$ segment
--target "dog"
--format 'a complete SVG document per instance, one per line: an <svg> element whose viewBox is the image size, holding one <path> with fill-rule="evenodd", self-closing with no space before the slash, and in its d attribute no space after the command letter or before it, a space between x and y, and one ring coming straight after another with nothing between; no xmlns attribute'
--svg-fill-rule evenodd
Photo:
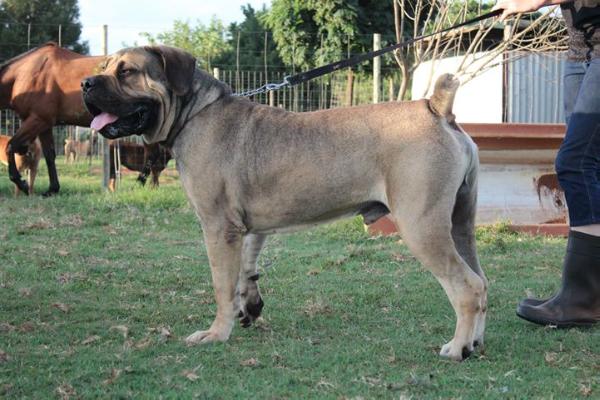
<svg viewBox="0 0 600 400"><path fill-rule="evenodd" d="M251 323L262 311L263 303L258 287L256 262L267 235L312 226L342 217L360 214L368 224L389 213L398 227L404 242L421 263L434 274L447 294L457 316L454 338L442 347L440 354L454 360L464 360L479 346L483 345L487 304L487 281L478 261L474 231L477 190L478 157L476 145L454 121L452 105L459 83L452 75L445 75L437 80L432 98L409 102L394 102L305 113L295 113L259 104L232 95L228 86L196 68L196 60L184 51L163 46L124 49L109 57L103 71L82 81L83 100L94 119L93 126L109 139L137 134L149 143L162 143L172 150L183 187L201 223L208 254L217 306L216 316L209 329L195 332L185 339L188 345L224 341L229 338L237 316L243 326Z"/></svg>
<svg viewBox="0 0 600 400"><path fill-rule="evenodd" d="M79 141L70 139L66 139L64 147L65 163L73 162L77 162L81 155L87 157L91 156L91 151L90 140Z"/></svg>
<svg viewBox="0 0 600 400"><path fill-rule="evenodd" d="M166 167L171 157L171 153L164 147L157 145L145 145L127 142L120 142L117 147L114 142L109 144L110 159L109 182L108 187L110 191L115 191L115 183L116 179L115 162L116 149L118 149L118 158L121 165L131 170L141 172L137 179L144 186L148 175L152 174L152 187L159 187L159 177L161 173Z"/></svg>
<svg viewBox="0 0 600 400"><path fill-rule="evenodd" d="M19 172L22 173L27 170L28 172L28 185L29 195L33 194L34 183L37 173L39 163L41 158L42 150L40 141L36 138L32 143L28 144L27 151L24 155L16 154L15 157L16 166ZM7 152L8 144L11 138L10 136L0 135L0 162L8 167L9 161ZM21 191L18 185L15 185L15 196L17 196Z"/></svg>

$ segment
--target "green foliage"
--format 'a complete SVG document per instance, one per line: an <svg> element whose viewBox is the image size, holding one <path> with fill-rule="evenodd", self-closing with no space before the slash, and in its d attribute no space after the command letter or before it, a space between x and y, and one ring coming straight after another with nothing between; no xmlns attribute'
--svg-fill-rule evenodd
<svg viewBox="0 0 600 400"><path fill-rule="evenodd" d="M160 43L181 48L191 53L197 58L200 65L210 71L214 65L230 69L237 65L238 59L237 51L239 38L239 65L242 70L264 70L265 60L265 30L258 18L267 11L257 11L249 4L241 7L245 18L241 23L232 23L227 29L218 18L213 17L208 27L198 21L193 25L186 21L175 21L172 29L154 36L148 33L140 34L152 44ZM283 66L275 48L275 44L270 38L270 34L267 30L267 53L266 62L269 68Z"/></svg>
<svg viewBox="0 0 600 400"><path fill-rule="evenodd" d="M288 0L274 0L270 11L261 18L265 26L273 31L273 36L282 59L289 66L294 66L304 69L339 58L347 51L348 44L354 39L356 32L357 8L350 2L335 0L316 1Z"/></svg>
<svg viewBox="0 0 600 400"><path fill-rule="evenodd" d="M5 0L0 2L0 61L4 61L28 50L27 42L29 24L31 24L31 48L49 41L59 42L59 25L61 25L61 42L62 46L86 55L89 51L87 42L79 42L82 27L79 21L79 8L77 0Z"/></svg>
<svg viewBox="0 0 600 400"><path fill-rule="evenodd" d="M312 5L314 12L313 19L318 28L317 34L320 36L322 45L315 51L314 59L317 64L322 64L336 60L344 57L345 51L356 35L357 10L356 6L345 1L340 0L318 1L314 0L308 4Z"/></svg>
<svg viewBox="0 0 600 400"><path fill-rule="evenodd" d="M230 68L237 65L237 54L238 36L239 38L239 61L240 69L245 70L264 70L265 66L265 33L266 35L266 63L269 69L282 67L283 64L278 54L270 31L266 31L259 19L267 12L265 8L257 11L249 4L242 6L242 11L244 15L244 20L240 23L232 23L228 28L228 50L215 60L215 65L225 68Z"/></svg>
<svg viewBox="0 0 600 400"><path fill-rule="evenodd" d="M393 0L380 1L382 0L359 0L357 8L357 21L358 37L352 48L354 52L363 52L372 50L372 33L381 33L384 46L387 44L395 43L395 29L393 11Z"/></svg>
<svg viewBox="0 0 600 400"><path fill-rule="evenodd" d="M453 1L449 2L448 20L454 23L474 18L484 13L489 12L495 3L495 1L485 0L468 0L467 2L461 1ZM465 7L465 3L467 3L467 7Z"/></svg>
<svg viewBox="0 0 600 400"><path fill-rule="evenodd" d="M305 69L344 58L350 53L363 52L372 49L372 33L380 33L389 39L394 33L394 25L391 1L357 0L348 1L336 0L312 0L308 1L296 0L274 0L270 10L260 18L267 28L271 29L280 54L286 65Z"/></svg>
<svg viewBox="0 0 600 400"><path fill-rule="evenodd" d="M203 67L208 69L212 66L230 68L238 64L237 46L239 37L239 64L241 70L264 70L265 62L265 33L267 37L266 63L269 68L277 68L283 66L306 69L346 57L348 53L364 52L372 48L372 33L382 33L386 41L393 41L394 28L391 1L363 0L344 1L340 0L311 1L291 0L274 0L270 9L255 10L250 4L241 7L245 19L239 23L232 23L226 30L218 19L214 18L208 28L198 21L195 26L187 22L177 20L172 29L157 35L142 33L144 37L152 43L162 43L183 48L196 56Z"/></svg>
<svg viewBox="0 0 600 400"><path fill-rule="evenodd" d="M191 26L189 22L178 20L174 22L172 30L157 34L156 36L146 32L140 35L144 37L152 44L159 43L180 48L195 56L202 67L210 71L214 59L219 57L231 49L226 39L226 31L222 22L214 16L207 27L202 22L198 21L195 26Z"/></svg>

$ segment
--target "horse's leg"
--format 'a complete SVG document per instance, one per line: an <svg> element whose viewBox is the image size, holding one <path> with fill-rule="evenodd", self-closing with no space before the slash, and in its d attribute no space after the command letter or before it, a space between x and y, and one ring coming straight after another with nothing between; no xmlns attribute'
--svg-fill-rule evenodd
<svg viewBox="0 0 600 400"><path fill-rule="evenodd" d="M160 156L160 150L158 144L144 144L144 162L142 170L139 175L137 179L144 186L151 172L153 175L153 184L154 182L154 174L152 168L157 162Z"/></svg>
<svg viewBox="0 0 600 400"><path fill-rule="evenodd" d="M43 193L43 197L48 197L53 195L58 194L60 187L55 161L56 157L52 132L52 128L49 128L40 133L39 137L40 139L48 171L49 179L49 188L47 192Z"/></svg>
<svg viewBox="0 0 600 400"><path fill-rule="evenodd" d="M7 149L9 179L16 185L15 190L15 197L21 191L27 195L29 192L29 187L26 181L22 177L17 166L16 159L16 154L22 155L26 153L27 147L25 143L25 150L22 144L22 140L27 140L22 137L17 137L18 133L10 140Z"/></svg>
<svg viewBox="0 0 600 400"><path fill-rule="evenodd" d="M157 168L153 168L151 172L152 176L152 186L153 188L157 188L159 185L159 177L162 171L161 169Z"/></svg>

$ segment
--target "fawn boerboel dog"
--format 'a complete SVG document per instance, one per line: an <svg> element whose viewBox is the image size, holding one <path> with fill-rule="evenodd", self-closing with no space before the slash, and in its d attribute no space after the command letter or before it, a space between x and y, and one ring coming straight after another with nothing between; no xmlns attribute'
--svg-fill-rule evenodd
<svg viewBox="0 0 600 400"><path fill-rule="evenodd" d="M208 329L193 333L185 339L189 345L228 340L237 316L245 326L258 316L263 304L257 285L256 261L267 235L315 225L341 217L361 214L368 224L388 213L397 225L403 240L424 267L432 272L446 292L457 316L454 338L441 348L441 355L456 360L467 358L477 345L483 345L487 297L487 281L480 267L476 250L474 228L478 163L477 149L470 137L453 121L452 106L458 83L450 74L438 78L432 98L408 102L394 102L305 113L296 113L255 103L232 95L230 88L196 67L195 58L180 50L161 46L125 49L110 57L103 71L82 81L85 104L95 117L93 126L109 139L140 133L148 143L160 142L171 148L184 189L201 223L209 258L217 306L216 318Z"/></svg>

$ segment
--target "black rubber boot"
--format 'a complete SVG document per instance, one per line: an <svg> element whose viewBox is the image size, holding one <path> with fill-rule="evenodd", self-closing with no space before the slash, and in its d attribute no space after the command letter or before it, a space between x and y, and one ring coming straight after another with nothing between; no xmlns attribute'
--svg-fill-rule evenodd
<svg viewBox="0 0 600 400"><path fill-rule="evenodd" d="M550 298L543 299L531 298L526 298L522 300L519 304L519 307L526 306L538 306L552 299L554 297L550 297Z"/></svg>
<svg viewBox="0 0 600 400"><path fill-rule="evenodd" d="M563 268L562 285L558 293L546 301L533 299L525 299L517 306L517 315L522 318L534 323L542 325L551 325L561 328L565 328L577 326L588 326L600 321L600 237L590 235L575 231L570 231L565 259Z"/></svg>

